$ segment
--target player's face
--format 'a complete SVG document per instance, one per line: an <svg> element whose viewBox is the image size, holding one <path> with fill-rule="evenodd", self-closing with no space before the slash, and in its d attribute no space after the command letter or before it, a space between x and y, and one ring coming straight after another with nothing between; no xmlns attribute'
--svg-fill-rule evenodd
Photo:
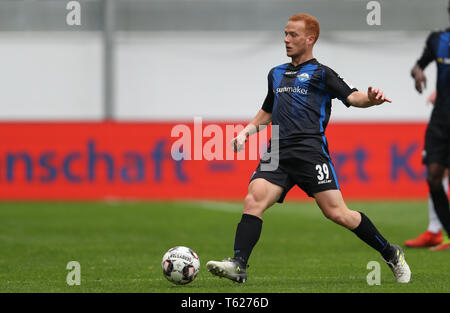
<svg viewBox="0 0 450 313"><path fill-rule="evenodd" d="M293 58L300 56L305 53L308 49L312 49L314 41L314 36L306 34L304 21L289 21L285 28L285 36L284 41L286 49L287 56Z"/></svg>

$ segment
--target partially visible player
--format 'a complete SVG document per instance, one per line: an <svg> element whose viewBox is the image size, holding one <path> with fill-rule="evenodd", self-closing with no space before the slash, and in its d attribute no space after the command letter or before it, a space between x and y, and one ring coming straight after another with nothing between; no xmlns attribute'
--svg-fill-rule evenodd
<svg viewBox="0 0 450 313"><path fill-rule="evenodd" d="M410 247L427 247L434 246L438 245L442 243L443 239L442 225L435 211L433 202L430 195L429 197L428 202L428 215L429 217L428 222L428 226L426 231L420 234L416 238L410 239L405 241L405 246ZM436 98L436 90L427 98L427 103L434 105ZM446 193L448 194L448 173L443 180L443 185Z"/></svg>
<svg viewBox="0 0 450 313"><path fill-rule="evenodd" d="M426 86L426 77L423 71L432 61L436 61L437 65L437 74L436 99L432 114L426 130L424 150L423 162L427 167L427 182L435 211L443 227L448 235L450 235L450 211L449 200L442 183L446 169L450 167L450 54L450 27L445 30L433 32L428 36L424 50L420 58L412 69L411 74L414 79L416 89L420 94ZM448 238L437 246L430 249L434 250L445 250L450 249L450 241ZM450 16L450 2L449 0L448 11Z"/></svg>

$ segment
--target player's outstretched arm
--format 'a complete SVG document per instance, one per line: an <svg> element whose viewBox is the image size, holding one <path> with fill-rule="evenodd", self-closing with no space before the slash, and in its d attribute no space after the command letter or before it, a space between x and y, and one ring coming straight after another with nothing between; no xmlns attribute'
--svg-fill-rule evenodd
<svg viewBox="0 0 450 313"><path fill-rule="evenodd" d="M270 124L272 118L272 114L264 111L265 110L260 109L256 116L252 119L248 125L233 139L231 143L235 152L239 152L243 149L248 138L251 135L258 132L265 127L261 127Z"/></svg>
<svg viewBox="0 0 450 313"><path fill-rule="evenodd" d="M365 108L370 107L374 105L379 105L385 102L393 102L388 98L387 98L381 90L377 88L373 88L369 86L367 94L359 91L355 91L348 96L346 100L349 104L356 107Z"/></svg>

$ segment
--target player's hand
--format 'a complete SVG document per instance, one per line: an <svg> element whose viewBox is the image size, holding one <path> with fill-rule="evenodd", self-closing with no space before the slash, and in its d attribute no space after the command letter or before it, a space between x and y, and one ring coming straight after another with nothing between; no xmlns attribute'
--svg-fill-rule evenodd
<svg viewBox="0 0 450 313"><path fill-rule="evenodd" d="M422 93L423 89L426 88L426 82L427 80L425 75L422 69L421 69L417 66L415 66L412 71L412 75L414 79L415 83L415 89L420 93Z"/></svg>
<svg viewBox="0 0 450 313"><path fill-rule="evenodd" d="M427 98L427 102L425 103L430 104L434 105L436 101L437 93L436 95L436 90Z"/></svg>
<svg viewBox="0 0 450 313"><path fill-rule="evenodd" d="M368 93L367 93L369 100L372 104L373 105L378 105L384 103L382 102L387 102L391 103L392 101L386 97L382 91L380 89L376 88L375 89L370 86L368 88Z"/></svg>
<svg viewBox="0 0 450 313"><path fill-rule="evenodd" d="M245 144L248 138L246 134L240 133L239 135L232 140L231 144L233 148L234 152L238 152L244 149L245 148Z"/></svg>

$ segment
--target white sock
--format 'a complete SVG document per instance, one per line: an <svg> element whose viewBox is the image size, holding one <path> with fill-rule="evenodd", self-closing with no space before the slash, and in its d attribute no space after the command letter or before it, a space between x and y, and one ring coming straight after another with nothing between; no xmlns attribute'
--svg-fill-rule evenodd
<svg viewBox="0 0 450 313"><path fill-rule="evenodd" d="M429 206L429 220L428 231L429 231L433 233L437 233L442 229L442 225L435 211L433 202L429 196L428 204L429 203L428 208ZM443 180L444 189L447 194L448 192L448 185L449 181L447 176Z"/></svg>

